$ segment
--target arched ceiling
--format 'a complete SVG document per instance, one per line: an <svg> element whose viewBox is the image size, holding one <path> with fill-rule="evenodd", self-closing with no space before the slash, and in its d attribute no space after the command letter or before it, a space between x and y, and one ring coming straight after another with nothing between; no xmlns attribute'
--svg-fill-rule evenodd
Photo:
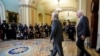
<svg viewBox="0 0 100 56"><path fill-rule="evenodd" d="M77 5L78 4L77 0L59 0L59 7L62 9L59 14L60 20L66 20L70 19L71 20L76 21L77 15L76 17ZM49 14L53 13L51 12L55 10L58 8L58 0L31 0L32 2L31 1L32 4L30 5L38 7L39 6L40 6L44 8L45 13Z"/></svg>
<svg viewBox="0 0 100 56"><path fill-rule="evenodd" d="M70 20L75 22L77 17L76 14L76 12L72 11L63 11L59 13L59 16L60 20L69 20L70 18Z"/></svg>
<svg viewBox="0 0 100 56"><path fill-rule="evenodd" d="M50 13L54 10L58 8L58 0L34 0L34 2L38 5L36 6L40 5L43 6L46 12L46 13ZM72 11L76 11L77 9L77 1L75 0L59 0L59 6L62 10L67 11L71 10Z"/></svg>

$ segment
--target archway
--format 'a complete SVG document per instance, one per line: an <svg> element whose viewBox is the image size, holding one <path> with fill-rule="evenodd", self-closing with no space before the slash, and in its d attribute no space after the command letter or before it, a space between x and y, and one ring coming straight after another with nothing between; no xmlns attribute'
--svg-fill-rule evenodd
<svg viewBox="0 0 100 56"><path fill-rule="evenodd" d="M3 4L1 0L0 1L0 20L2 24L2 20L5 20L5 9Z"/></svg>
<svg viewBox="0 0 100 56"><path fill-rule="evenodd" d="M39 19L39 24L42 25L43 23L43 16L40 12L38 15Z"/></svg>

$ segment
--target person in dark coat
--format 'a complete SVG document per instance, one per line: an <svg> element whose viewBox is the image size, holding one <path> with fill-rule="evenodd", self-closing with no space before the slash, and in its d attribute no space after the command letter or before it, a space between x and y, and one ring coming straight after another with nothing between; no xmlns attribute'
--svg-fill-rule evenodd
<svg viewBox="0 0 100 56"><path fill-rule="evenodd" d="M12 39L16 39L16 34L17 28L17 24L13 21L11 24L11 28L12 32L11 35L12 33L11 37Z"/></svg>
<svg viewBox="0 0 100 56"><path fill-rule="evenodd" d="M8 39L8 29L9 27L5 20L4 19L2 25L1 23L2 34L2 38L1 39L3 40Z"/></svg>
<svg viewBox="0 0 100 56"><path fill-rule="evenodd" d="M53 12L52 17L52 28L51 32L50 41L53 42L53 49L51 55L52 56L56 56L56 55L58 51L58 55L60 56L64 56L63 52L62 43L63 39L64 41L63 36L63 28L61 22L59 20L58 13L57 12Z"/></svg>
<svg viewBox="0 0 100 56"><path fill-rule="evenodd" d="M68 39L71 39L71 36L70 38L71 34L70 34L72 31L71 26L71 22L68 22L68 25L66 27L66 34L68 34Z"/></svg>
<svg viewBox="0 0 100 56"><path fill-rule="evenodd" d="M72 35L71 40L74 41L75 41L75 37L74 37L76 32L74 23L71 23L72 33Z"/></svg>
<svg viewBox="0 0 100 56"><path fill-rule="evenodd" d="M28 39L28 26L25 24L23 27L22 34L23 32L23 37L24 39Z"/></svg>
<svg viewBox="0 0 100 56"><path fill-rule="evenodd" d="M48 37L48 32L49 34L48 30L49 32L49 27L47 23L44 25L44 26L46 37Z"/></svg>
<svg viewBox="0 0 100 56"><path fill-rule="evenodd" d="M23 27L23 26L20 22L17 28L19 31L23 33L24 32Z"/></svg>
<svg viewBox="0 0 100 56"><path fill-rule="evenodd" d="M77 27L77 35L78 39L77 42L77 46L80 50L79 56L85 56L83 55L90 56L91 56L87 51L84 46L84 42L87 36L88 38L90 36L89 25L88 18L85 16L84 16L82 11L78 11L77 15L79 19L79 21Z"/></svg>
<svg viewBox="0 0 100 56"><path fill-rule="evenodd" d="M73 41L75 41L74 37L75 31L75 29L74 24L73 26L70 22L68 26L67 25L67 30L66 30L68 35L69 36L67 37Z"/></svg>

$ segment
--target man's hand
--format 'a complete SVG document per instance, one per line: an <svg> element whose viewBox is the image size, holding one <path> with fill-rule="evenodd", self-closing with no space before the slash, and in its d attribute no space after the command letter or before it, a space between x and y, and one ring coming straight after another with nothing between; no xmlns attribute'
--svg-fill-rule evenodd
<svg viewBox="0 0 100 56"><path fill-rule="evenodd" d="M85 40L85 36L83 34L81 37L82 40Z"/></svg>

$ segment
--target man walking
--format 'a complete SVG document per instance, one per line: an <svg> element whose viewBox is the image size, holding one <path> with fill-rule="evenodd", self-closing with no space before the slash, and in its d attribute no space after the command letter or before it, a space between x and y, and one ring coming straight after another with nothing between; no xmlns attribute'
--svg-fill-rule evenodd
<svg viewBox="0 0 100 56"><path fill-rule="evenodd" d="M77 28L77 35L78 39L77 42L77 46L80 50L80 52L79 56L84 56L84 54L87 56L91 56L86 50L84 46L84 42L86 38L86 37L90 36L89 26L88 19L87 17L83 15L82 11L78 11L77 15L79 19L79 22Z"/></svg>
<svg viewBox="0 0 100 56"><path fill-rule="evenodd" d="M57 51L59 56L64 56L63 53L62 43L63 39L63 30L61 22L59 21L58 12L53 12L52 15L52 27L50 41L54 42L53 43L53 49L51 55L52 56L56 56L57 53Z"/></svg>

